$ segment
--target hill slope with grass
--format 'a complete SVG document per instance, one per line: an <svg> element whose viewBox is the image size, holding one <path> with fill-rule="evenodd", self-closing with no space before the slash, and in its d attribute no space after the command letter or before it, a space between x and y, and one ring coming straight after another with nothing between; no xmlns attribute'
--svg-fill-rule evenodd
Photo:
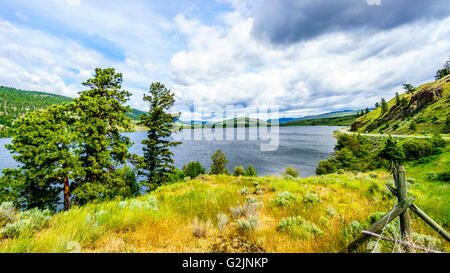
<svg viewBox="0 0 450 273"><path fill-rule="evenodd" d="M5 132L17 118L19 118L27 112L46 108L52 105L59 104L66 102L70 102L72 99L68 97L44 92L23 90L7 87L0 86L0 137L2 137L2 130L4 136L10 135ZM126 115L133 120L139 120L139 116L145 112L133 109Z"/></svg>
<svg viewBox="0 0 450 273"><path fill-rule="evenodd" d="M348 115L350 116L345 116L321 118L310 118L291 121L280 124L280 126L350 126L354 121L357 117L357 115Z"/></svg>
<svg viewBox="0 0 450 273"><path fill-rule="evenodd" d="M415 88L412 92L401 94L398 98L394 98L387 103L387 111L383 114L381 106L366 114L356 119L351 126L353 131L364 133L403 134L417 135L426 134L430 134L434 132L438 132L442 134L450 134L450 75L438 80Z"/></svg>
<svg viewBox="0 0 450 273"><path fill-rule="evenodd" d="M0 252L197 252L339 252L356 236L387 212L395 205L395 199L384 186L393 183L391 175L383 171L366 173L349 172L307 178L277 177L266 177L200 176L193 180L166 185L147 195L132 199L89 204L52 215L37 210L19 213L4 203L0 209L4 217L0 221ZM441 156L428 163L427 168L408 166L407 171L410 187L410 194L417 197L415 203L446 229L450 224L449 205L450 189L446 183L433 180L424 173L437 164L448 164L448 158ZM421 245L449 252L450 245L421 220L412 214L413 241ZM394 222L386 227L384 236L395 237L398 225ZM381 252L392 252L393 243L380 241ZM369 242L359 247L358 252L371 252Z"/></svg>

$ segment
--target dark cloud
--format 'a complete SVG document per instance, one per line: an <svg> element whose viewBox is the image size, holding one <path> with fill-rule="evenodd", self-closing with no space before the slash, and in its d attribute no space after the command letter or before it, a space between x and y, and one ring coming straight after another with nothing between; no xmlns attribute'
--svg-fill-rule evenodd
<svg viewBox="0 0 450 273"><path fill-rule="evenodd" d="M255 11L255 17L253 33L256 37L269 39L273 44L288 44L310 39L325 33L337 31L362 29L369 30L387 30L422 19L439 19L450 15L450 6L447 0L433 0L429 1L421 0L261 0ZM382 5L376 5L379 1Z"/></svg>

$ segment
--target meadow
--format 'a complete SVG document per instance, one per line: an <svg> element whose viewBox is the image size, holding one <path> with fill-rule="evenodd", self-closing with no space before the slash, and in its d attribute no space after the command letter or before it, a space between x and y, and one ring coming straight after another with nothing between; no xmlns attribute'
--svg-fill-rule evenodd
<svg viewBox="0 0 450 273"><path fill-rule="evenodd" d="M385 183L393 183L391 175L383 170L367 173L346 172L306 178L283 177L238 177L223 175L203 175L194 179L163 186L150 194L131 199L89 204L52 215L37 211L26 215L10 210L10 223L0 231L0 252L201 252L274 252L278 253L339 252L362 230L378 219L395 205L395 199L385 187ZM449 197L450 193L448 182L433 181L427 173L437 166L448 170L449 155L447 151L431 162L424 164L407 166L410 194L417 197L415 203L447 230L450 223ZM449 252L450 245L412 213L413 238L418 244ZM392 252L394 245L388 242L376 243L372 240L359 248L357 252L370 252L374 250L378 252ZM398 236L398 222L394 221L385 228L385 235L393 237ZM2 216L7 215L7 208L2 208Z"/></svg>

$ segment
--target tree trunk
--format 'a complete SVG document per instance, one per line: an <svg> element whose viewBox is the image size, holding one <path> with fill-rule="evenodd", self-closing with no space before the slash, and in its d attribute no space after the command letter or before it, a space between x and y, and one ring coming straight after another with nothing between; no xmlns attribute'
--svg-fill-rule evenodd
<svg viewBox="0 0 450 273"><path fill-rule="evenodd" d="M68 210L70 205L70 196L69 185L69 181L67 176L65 176L63 181L64 185L64 190L63 188L64 194L64 210Z"/></svg>

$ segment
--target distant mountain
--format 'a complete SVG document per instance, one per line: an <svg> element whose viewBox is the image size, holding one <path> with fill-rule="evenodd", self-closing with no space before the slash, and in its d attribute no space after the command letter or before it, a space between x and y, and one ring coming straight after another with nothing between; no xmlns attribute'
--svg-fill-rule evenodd
<svg viewBox="0 0 450 273"><path fill-rule="evenodd" d="M355 116L362 110L340 110L342 111L338 111L317 115L308 116L296 118L280 118L279 120L279 124L282 124L295 121L307 119L320 119L329 118L342 117L351 116ZM274 120L268 120L268 122L272 122Z"/></svg>
<svg viewBox="0 0 450 273"><path fill-rule="evenodd" d="M357 117L356 113L355 115L344 116L338 117L328 117L312 118L308 118L291 121L280 124L280 126L350 126Z"/></svg>
<svg viewBox="0 0 450 273"><path fill-rule="evenodd" d="M393 134L429 134L435 132L446 134L450 133L450 75L439 80L425 84L414 89L413 91L402 94L397 98L395 97L387 103L386 111L384 113L381 106L375 109L369 113L356 119L352 125L352 130L358 132Z"/></svg>
<svg viewBox="0 0 450 273"><path fill-rule="evenodd" d="M0 137L8 135L5 132L8 128L12 126L13 121L28 112L46 108L52 105L59 104L66 102L69 102L73 99L68 97L44 92L22 90L9 87L0 86ZM132 111L126 114L133 120L138 120L140 115L144 113L143 111L132 109Z"/></svg>

